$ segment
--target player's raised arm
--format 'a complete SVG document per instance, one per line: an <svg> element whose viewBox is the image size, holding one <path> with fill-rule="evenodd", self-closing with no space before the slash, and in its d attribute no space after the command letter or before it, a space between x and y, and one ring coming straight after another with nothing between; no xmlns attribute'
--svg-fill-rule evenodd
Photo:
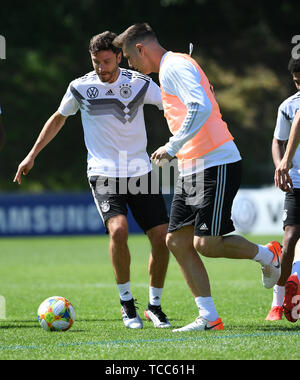
<svg viewBox="0 0 300 380"><path fill-rule="evenodd" d="M29 153L25 158L20 164L14 179L14 181L21 185L21 178L22 174L26 176L33 167L35 159L40 152L58 133L61 129L65 123L67 116L64 116L57 111L51 116L45 124L42 130L33 147Z"/></svg>

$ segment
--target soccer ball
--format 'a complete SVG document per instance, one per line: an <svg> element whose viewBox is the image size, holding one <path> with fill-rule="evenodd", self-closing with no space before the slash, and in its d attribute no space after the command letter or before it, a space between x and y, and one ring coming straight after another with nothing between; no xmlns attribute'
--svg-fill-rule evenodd
<svg viewBox="0 0 300 380"><path fill-rule="evenodd" d="M37 317L38 315L38 320L42 328L47 331L66 331L71 328L75 320L75 311L72 305L66 298L57 296L53 296L43 301L38 310Z"/></svg>

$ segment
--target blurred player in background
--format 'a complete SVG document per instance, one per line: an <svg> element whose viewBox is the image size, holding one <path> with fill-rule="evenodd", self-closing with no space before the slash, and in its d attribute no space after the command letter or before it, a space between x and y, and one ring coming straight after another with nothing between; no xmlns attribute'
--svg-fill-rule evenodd
<svg viewBox="0 0 300 380"><path fill-rule="evenodd" d="M294 82L297 89L297 93L285 100L279 107L277 121L272 144L272 152L274 164L276 169L274 178L276 186L286 193L285 198L283 220L284 231L282 255L281 260L282 271L280 279L273 289L273 300L271 308L265 320L271 321L280 320L284 311L288 320L295 322L296 320L292 315L292 311L295 305L292 301L298 290L299 279L296 272L300 275L300 256L299 247L300 229L300 148L299 144L300 140L300 59L296 60L291 58L288 68L292 76ZM295 260L293 268L293 260Z"/></svg>
<svg viewBox="0 0 300 380"><path fill-rule="evenodd" d="M163 197L161 193L151 194L151 177L151 164L146 150L147 142L143 109L144 104L152 104L162 109L160 89L150 78L139 73L118 67L122 57L122 51L113 46L112 42L116 35L111 32L105 32L91 39L89 49L94 70L82 77L71 82L57 112L54 113L46 123L31 151L19 166L14 181L20 184L22 174L27 175L34 165L34 161L39 153L57 134L63 126L68 116L81 112L85 143L88 151L88 178L97 208L110 236L110 255L120 296L122 318L126 327L136 329L143 327L143 323L137 312L131 290L130 277L130 254L127 242L128 238L127 206L129 206L136 221L148 237L152 248L148 266L150 276L149 303L144 316L158 328L171 327L161 308L161 300L169 259L169 252L165 241L168 223L168 217ZM130 193L129 185L138 182L147 184L145 193Z"/></svg>
<svg viewBox="0 0 300 380"><path fill-rule="evenodd" d="M2 110L0 105L0 151L3 147L4 143L4 129L2 119Z"/></svg>
<svg viewBox="0 0 300 380"><path fill-rule="evenodd" d="M122 47L124 56L128 59L129 65L144 74L159 72L164 110L171 131L173 135L167 144L153 153L151 159L159 165L177 155L181 174L172 204L167 241L168 246L176 258L193 295L200 314L193 323L172 331L213 330L223 329L223 323L216 310L211 293L208 275L198 252L205 256L255 260L261 264L264 286L270 288L274 286L280 277L280 257L281 247L278 242L271 242L266 246L256 245L239 236L224 236L234 230L231 214L233 200L239 188L241 179L241 157L226 124L223 120L212 88L205 74L194 59L186 54L169 52L160 45L149 24L134 24L115 39L114 44L118 47Z"/></svg>

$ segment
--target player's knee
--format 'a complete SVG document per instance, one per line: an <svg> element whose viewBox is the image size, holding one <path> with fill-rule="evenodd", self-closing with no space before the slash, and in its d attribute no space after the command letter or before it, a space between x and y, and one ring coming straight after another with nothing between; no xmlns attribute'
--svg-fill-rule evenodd
<svg viewBox="0 0 300 380"><path fill-rule="evenodd" d="M126 226L118 225L117 226L113 226L113 227L109 229L110 236L112 241L116 244L123 244L127 242L128 238L128 230Z"/></svg>
<svg viewBox="0 0 300 380"><path fill-rule="evenodd" d="M163 235L155 237L155 239L151 241L152 251L152 253L156 251L160 253L160 254L163 252L169 252L169 251L167 247L166 239L166 235Z"/></svg>
<svg viewBox="0 0 300 380"><path fill-rule="evenodd" d="M166 239L167 232L167 228L162 228L158 227L148 232L148 236L151 243L152 248L155 249L167 248Z"/></svg>
<svg viewBox="0 0 300 380"><path fill-rule="evenodd" d="M210 239L204 236L202 237L197 237L197 235L194 239L194 247L197 252L206 257L216 257L216 256L213 244L211 243Z"/></svg>
<svg viewBox="0 0 300 380"><path fill-rule="evenodd" d="M166 244L169 250L173 252L179 249L181 245L181 243L180 239L179 239L172 233L168 233L166 237Z"/></svg>
<svg viewBox="0 0 300 380"><path fill-rule="evenodd" d="M182 257L186 256L186 252L191 250L192 248L193 250L192 242L190 243L185 239L183 239L175 233L176 234L170 233L168 233L166 239L166 243L168 248L173 254L176 258L176 259L180 259Z"/></svg>

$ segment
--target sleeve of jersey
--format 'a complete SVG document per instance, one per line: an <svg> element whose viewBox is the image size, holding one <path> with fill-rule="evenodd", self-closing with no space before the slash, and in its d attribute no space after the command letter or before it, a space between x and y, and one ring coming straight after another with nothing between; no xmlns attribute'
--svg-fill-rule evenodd
<svg viewBox="0 0 300 380"><path fill-rule="evenodd" d="M64 96L58 109L58 111L61 115L66 116L68 116L75 115L79 109L79 104L75 97L73 95L71 91L71 84L70 84Z"/></svg>
<svg viewBox="0 0 300 380"><path fill-rule="evenodd" d="M289 138L291 127L291 123L289 119L289 117L284 107L280 106L278 110L278 112L276 126L274 133L274 137L279 140L284 141L288 140Z"/></svg>
<svg viewBox="0 0 300 380"><path fill-rule="evenodd" d="M163 109L161 94L161 90L159 86L151 79L150 82L149 87L146 94L145 99L145 104L149 104L157 106L160 110L164 110Z"/></svg>
<svg viewBox="0 0 300 380"><path fill-rule="evenodd" d="M200 83L201 79L200 74L193 64L183 58L180 62L169 66L169 70L165 71L164 90L169 93L178 96L181 101L187 106L187 115L180 128L169 141L165 146L166 150L170 156L174 157L178 151L182 148L184 144L194 137L198 133L209 117L212 111L212 106L203 88Z"/></svg>

